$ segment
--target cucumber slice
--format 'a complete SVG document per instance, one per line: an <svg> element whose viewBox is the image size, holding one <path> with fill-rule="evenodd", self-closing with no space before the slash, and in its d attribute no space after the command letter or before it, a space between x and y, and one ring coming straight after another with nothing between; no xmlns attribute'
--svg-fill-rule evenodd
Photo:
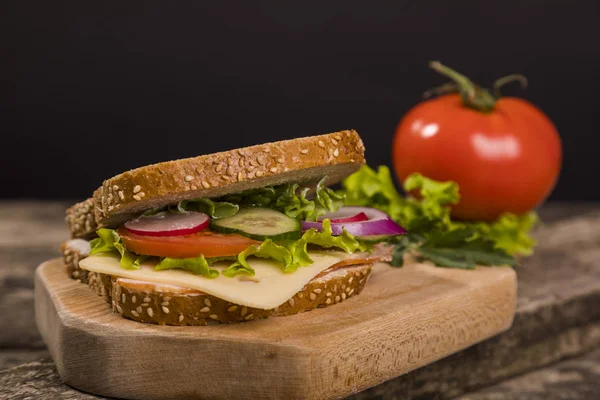
<svg viewBox="0 0 600 400"><path fill-rule="evenodd" d="M210 228L214 231L222 233L233 233L242 235L257 240L264 240L268 239L277 240L295 240L300 238L302 234L301 229L301 222L282 213L272 209L266 208L243 208L238 211L238 213L230 217L223 218L216 220L211 220L210 224Z"/></svg>

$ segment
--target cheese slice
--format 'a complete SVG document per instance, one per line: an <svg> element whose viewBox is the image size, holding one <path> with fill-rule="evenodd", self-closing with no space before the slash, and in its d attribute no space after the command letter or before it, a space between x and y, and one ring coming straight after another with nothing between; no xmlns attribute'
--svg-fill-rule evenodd
<svg viewBox="0 0 600 400"><path fill-rule="evenodd" d="M267 259L252 258L247 261L255 271L255 276L251 277L241 274L233 278L229 278L220 273L218 277L213 279L194 274L188 271L177 269L158 271L153 270L155 263L151 262L143 263L138 270L130 270L124 269L120 266L118 257L105 253L91 256L79 261L80 268L117 277L183 287L198 290L240 305L262 309L272 309L286 302L322 271L339 262L350 257L348 253L332 251L311 252L310 256L314 263L309 266L300 267L293 273L284 273L275 262ZM228 262L219 262L211 266L220 272L228 266Z"/></svg>

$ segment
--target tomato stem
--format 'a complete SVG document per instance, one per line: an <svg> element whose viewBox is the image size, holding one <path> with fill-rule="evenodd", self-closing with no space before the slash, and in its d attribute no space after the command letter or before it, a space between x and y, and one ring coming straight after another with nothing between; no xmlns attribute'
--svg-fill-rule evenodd
<svg viewBox="0 0 600 400"><path fill-rule="evenodd" d="M431 97L449 93L454 93L458 91L459 90L458 85L454 82L448 82L446 83L428 90L424 92L422 96L426 99Z"/></svg>
<svg viewBox="0 0 600 400"><path fill-rule="evenodd" d="M500 91L500 88L505 85L516 81L520 82L522 89L526 89L528 85L528 80L524 75L518 74L513 74L497 79L493 84L494 94L497 99L501 97L502 95Z"/></svg>
<svg viewBox="0 0 600 400"><path fill-rule="evenodd" d="M442 64L438 61L433 61L429 63L430 67L441 74L448 77L454 81L458 87L459 92L465 106L472 108L481 112L489 112L494 109L497 99L487 90L472 82L470 79L454 70Z"/></svg>

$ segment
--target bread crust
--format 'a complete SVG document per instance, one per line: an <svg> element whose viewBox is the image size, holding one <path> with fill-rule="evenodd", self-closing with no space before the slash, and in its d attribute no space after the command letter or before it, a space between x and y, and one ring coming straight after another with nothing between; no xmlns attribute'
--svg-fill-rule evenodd
<svg viewBox="0 0 600 400"><path fill-rule="evenodd" d="M121 279L113 277L110 287L112 291L112 310L123 317L135 321L162 325L199 326L221 323L235 323L267 318L291 315L336 304L360 293L370 276L373 264L362 264L348 267L334 271L320 278L311 281L285 303L273 309L266 310L242 306L205 293L198 292L182 293L166 292L134 286Z"/></svg>
<svg viewBox="0 0 600 400"><path fill-rule="evenodd" d="M88 287L94 291L97 295L102 297L107 303L111 304L112 300L112 291L113 277L105 274L90 271L88 274Z"/></svg>
<svg viewBox="0 0 600 400"><path fill-rule="evenodd" d="M355 130L348 130L334 133L270 143L190 158L150 165L125 172L104 181L101 187L95 191L93 197L95 218L98 227L110 227L120 224L146 210L173 204L181 200L204 197L213 198L250 189L291 182L316 182L324 176L328 177L327 184L334 184L357 170L365 162L363 142Z"/></svg>
<svg viewBox="0 0 600 400"><path fill-rule="evenodd" d="M88 275L92 272L79 268L79 261L89 255L89 244L85 241L81 239L76 239L74 240L70 240L62 243L60 249L66 267L66 271L69 277L73 279L78 280L86 284L88 283ZM87 243L87 245L83 244Z"/></svg>
<svg viewBox="0 0 600 400"><path fill-rule="evenodd" d="M65 220L71 232L71 236L74 238L90 238L94 236L97 228L94 211L94 202L93 198L89 198L84 201L77 203L65 211Z"/></svg>
<svg viewBox="0 0 600 400"><path fill-rule="evenodd" d="M89 255L65 241L61 246L68 276L86 284L109 304L114 312L125 318L144 323L150 323L162 325L191 326L198 326L221 323L234 323L267 318L290 315L336 304L360 293L369 279L372 268L372 263L353 265L329 271L316 277L285 303L271 310L266 310L242 306L193 289L173 290L164 290L154 283L128 280L79 268L79 261Z"/></svg>

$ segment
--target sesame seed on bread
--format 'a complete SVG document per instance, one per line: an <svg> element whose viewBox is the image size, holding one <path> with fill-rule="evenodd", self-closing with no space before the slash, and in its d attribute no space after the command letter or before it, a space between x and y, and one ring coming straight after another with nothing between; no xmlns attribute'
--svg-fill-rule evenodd
<svg viewBox="0 0 600 400"><path fill-rule="evenodd" d="M339 303L360 293L369 279L372 267L371 263L349 265L338 268L326 270L314 278L285 303L271 310L265 310L242 306L196 290L110 276L102 273L92 272L79 268L79 260L85 258L89 253L81 243L72 240L62 244L64 259L69 277L85 283L95 292L111 305L114 312L126 318L141 322L165 325L206 325L216 323L233 323L265 318L291 315Z"/></svg>
<svg viewBox="0 0 600 400"><path fill-rule="evenodd" d="M363 142L355 131L349 130L329 134L270 143L191 158L160 163L131 170L104 181L101 187L95 191L92 198L77 204L67 210L66 220L73 237L90 239L100 227L115 227L147 210L177 203L182 200L205 197L214 198L251 189L291 182L310 185L327 176L326 185L336 183L365 164ZM278 316L289 315L335 304L360 293L370 275L372 263L362 259L363 264L350 264L325 270L285 303L271 310L256 309L235 304L205 293L184 288L126 279L84 270L79 267L79 261L89 255L89 242L81 239L72 239L61 246L69 277L85 283L112 306L113 311L124 317L141 322L171 325L206 325L212 323L233 323Z"/></svg>
<svg viewBox="0 0 600 400"><path fill-rule="evenodd" d="M88 241L81 239L73 239L62 243L60 250L63 256L64 262L67 268L67 275L73 279L78 280L84 283L88 283L88 277L89 271L79 268L79 261L89 255L90 251L90 244Z"/></svg>
<svg viewBox="0 0 600 400"><path fill-rule="evenodd" d="M312 280L285 303L273 309L266 310L238 305L208 294L193 290L183 291L162 290L153 283L135 282L125 279L113 277L109 287L112 292L112 311L126 318L141 322L163 325L205 325L217 323L235 323L267 318L291 315L336 304L360 293L370 276L372 264L362 264L334 270Z"/></svg>
<svg viewBox="0 0 600 400"><path fill-rule="evenodd" d="M365 163L363 143L356 131L349 130L328 134L275 142L190 158L160 163L131 170L106 180L93 195L95 218L98 227L113 227L130 219L149 209L166 206L182 200L205 197L213 198L246 190L290 182L314 183L327 175L327 185L335 183L357 170Z"/></svg>
<svg viewBox="0 0 600 400"><path fill-rule="evenodd" d="M71 232L72 238L83 238L88 239L94 236L97 229L97 226L94 213L94 202L92 198L85 199L86 200L76 204L67 209L65 215L65 220Z"/></svg>

